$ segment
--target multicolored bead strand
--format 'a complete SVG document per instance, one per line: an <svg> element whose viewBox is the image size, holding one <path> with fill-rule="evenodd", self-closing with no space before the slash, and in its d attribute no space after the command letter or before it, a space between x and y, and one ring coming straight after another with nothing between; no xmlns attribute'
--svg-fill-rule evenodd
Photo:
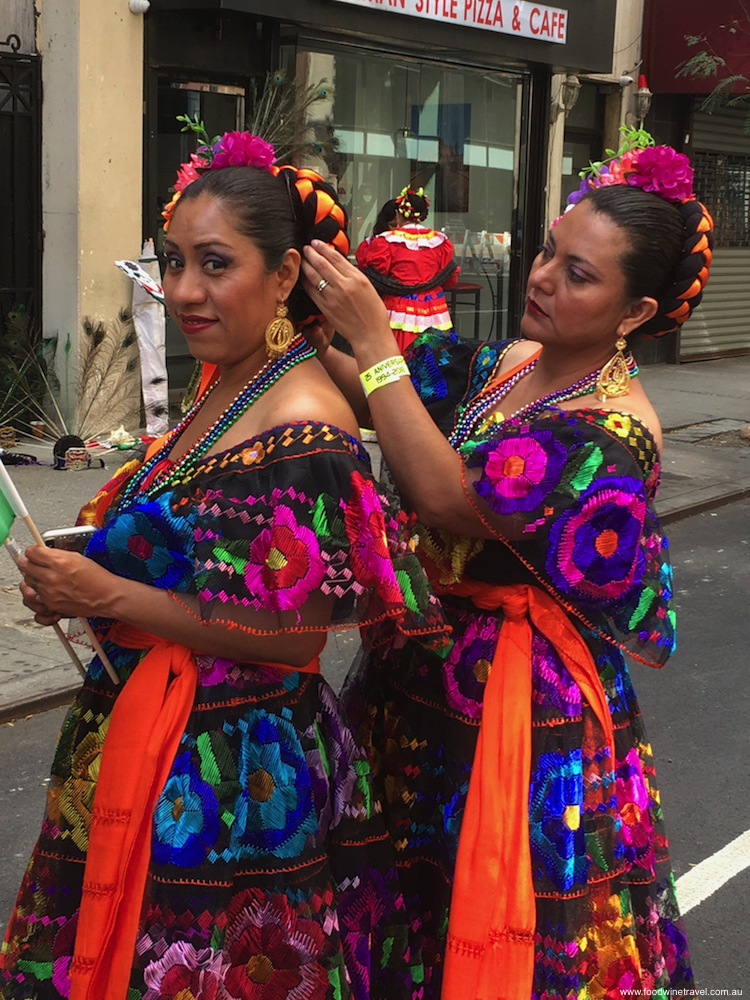
<svg viewBox="0 0 750 1000"><path fill-rule="evenodd" d="M296 365L315 356L316 350L300 335L292 343L288 351L279 359L267 362L248 382L219 417L204 433L169 469L167 474L151 481L152 474L157 466L165 461L176 441L193 420L218 382L199 400L175 427L159 450L153 455L129 481L118 507L122 511L138 494L146 498L165 486L174 484L193 466L195 462L209 452L212 447L260 396Z"/></svg>
<svg viewBox="0 0 750 1000"><path fill-rule="evenodd" d="M534 359L505 381L493 389L477 395L459 416L449 439L453 447L459 447L467 441L481 416L489 410L490 412L484 423L485 429L492 421L500 424L506 421L532 416L550 406L592 393L596 387L602 369L596 370L564 388L550 393L521 407L507 417L500 415L495 418L495 409L517 384L536 367L538 359ZM635 377L640 369L631 353L626 356L630 377Z"/></svg>

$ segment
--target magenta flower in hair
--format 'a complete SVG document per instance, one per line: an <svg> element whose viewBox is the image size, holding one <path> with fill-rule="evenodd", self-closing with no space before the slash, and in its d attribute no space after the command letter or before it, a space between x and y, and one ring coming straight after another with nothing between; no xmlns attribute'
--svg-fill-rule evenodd
<svg viewBox="0 0 750 1000"><path fill-rule="evenodd" d="M214 158L209 169L219 169L232 166L254 166L268 171L275 160L275 151L273 146L261 138L248 132L234 132L225 133L213 147Z"/></svg>
<svg viewBox="0 0 750 1000"><path fill-rule="evenodd" d="M634 167L627 175L628 183L654 193L669 201L682 202L693 197L693 171L688 157L668 146L654 146L639 150Z"/></svg>

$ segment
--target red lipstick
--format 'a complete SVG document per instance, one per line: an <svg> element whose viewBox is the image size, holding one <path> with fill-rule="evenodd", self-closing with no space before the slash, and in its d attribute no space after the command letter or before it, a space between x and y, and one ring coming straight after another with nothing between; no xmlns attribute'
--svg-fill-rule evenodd
<svg viewBox="0 0 750 1000"><path fill-rule="evenodd" d="M526 303L526 308L531 315L548 318L547 315L538 305L533 299L527 296Z"/></svg>

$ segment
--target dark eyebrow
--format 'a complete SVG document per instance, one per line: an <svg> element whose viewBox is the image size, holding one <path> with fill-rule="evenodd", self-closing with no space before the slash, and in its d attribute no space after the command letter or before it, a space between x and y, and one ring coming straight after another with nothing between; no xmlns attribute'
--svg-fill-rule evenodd
<svg viewBox="0 0 750 1000"><path fill-rule="evenodd" d="M218 239L200 242L194 245L193 249L198 250L213 247L222 247L228 250L233 249L230 245ZM165 247L168 245L177 249L180 247L172 240L166 237L164 245Z"/></svg>
<svg viewBox="0 0 750 1000"><path fill-rule="evenodd" d="M578 255L572 254L567 254L566 257L568 261L583 265L598 275L601 275L601 271L593 263L587 259ZM552 245L555 250L556 248L556 242L552 230L550 230L548 234L548 240Z"/></svg>

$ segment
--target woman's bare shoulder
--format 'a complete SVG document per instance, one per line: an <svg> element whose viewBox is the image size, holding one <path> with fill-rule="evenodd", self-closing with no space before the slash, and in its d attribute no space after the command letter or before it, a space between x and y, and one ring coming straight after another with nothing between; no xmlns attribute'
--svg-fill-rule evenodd
<svg viewBox="0 0 750 1000"><path fill-rule="evenodd" d="M505 350L499 366L497 370L497 374L501 374L506 371L508 371L532 357L542 348L539 343L525 339L519 339L511 344L509 348Z"/></svg>
<svg viewBox="0 0 750 1000"><path fill-rule="evenodd" d="M267 427L307 420L330 424L343 430L355 437L360 437L357 421L347 401L320 363L315 359L291 370L275 388L277 392L269 393L263 417Z"/></svg>

